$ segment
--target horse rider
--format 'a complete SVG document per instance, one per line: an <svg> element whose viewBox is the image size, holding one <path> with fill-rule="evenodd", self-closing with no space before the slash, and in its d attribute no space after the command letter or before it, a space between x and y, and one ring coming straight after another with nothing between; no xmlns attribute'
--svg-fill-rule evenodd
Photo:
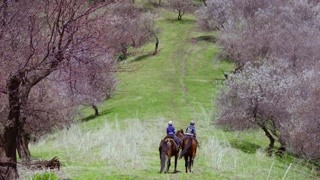
<svg viewBox="0 0 320 180"><path fill-rule="evenodd" d="M167 132L167 137L169 137L173 138L176 143L178 145L178 149L180 147L181 143L180 139L177 137L176 137L175 133L175 129L171 120L170 122L169 120L168 125L168 126L166 130Z"/></svg>
<svg viewBox="0 0 320 180"><path fill-rule="evenodd" d="M195 122L193 121L191 121L189 126L188 126L186 130L185 135L188 136L194 137L195 141L196 140L198 148L199 146L199 144L197 139L196 139L196 135Z"/></svg>

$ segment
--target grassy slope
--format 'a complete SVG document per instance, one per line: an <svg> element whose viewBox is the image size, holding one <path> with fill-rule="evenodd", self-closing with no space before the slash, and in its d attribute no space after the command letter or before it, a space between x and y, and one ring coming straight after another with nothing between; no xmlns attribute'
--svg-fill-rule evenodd
<svg viewBox="0 0 320 180"><path fill-rule="evenodd" d="M144 56L153 49L153 44L149 44L140 49L138 54L125 61L121 62L120 67L123 71L118 73L119 85L116 93L113 98L99 106L102 115L82 124L81 129L77 126L50 136L39 143L31 147L32 154L37 158L49 158L58 155L63 163L62 172L57 173L62 177L69 177L73 179L207 179L298 179L315 178L312 172L304 163L289 156L281 159L276 157L266 157L262 151L267 142L261 132L231 133L217 129L211 125L212 113L212 100L222 82L214 79L223 79L223 74L217 69L231 70L232 66L224 62L218 62L214 60L218 48L212 43L204 41L193 41L196 37L207 35L196 30L194 17L186 15L181 23L174 20L175 14L160 10L157 25L160 29L160 53L155 56ZM166 124L168 120L173 120L177 129L185 128L191 119L196 119L201 147L195 162L194 173L190 174L181 173L173 174L159 174L158 143L165 133ZM184 162L179 160L178 167L180 171L184 170ZM88 116L92 110L86 110ZM129 154L132 150L136 155Z"/></svg>

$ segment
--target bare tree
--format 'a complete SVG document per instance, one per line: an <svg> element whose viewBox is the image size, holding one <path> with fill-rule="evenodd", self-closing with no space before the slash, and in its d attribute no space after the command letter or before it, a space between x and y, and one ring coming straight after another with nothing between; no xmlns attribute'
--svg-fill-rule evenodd
<svg viewBox="0 0 320 180"><path fill-rule="evenodd" d="M224 126L231 130L243 130L253 128L261 128L269 139L270 140L269 149L274 147L275 140L279 140L279 131L281 122L289 119L289 115L286 111L282 102L284 98L282 94L288 94L286 88L290 86L291 75L285 78L282 70L288 68L288 64L279 60L277 66L284 69L276 68L274 64L269 64L265 63L258 68L251 64L246 64L241 72L231 75L226 82L227 89L220 93L218 101L218 106L221 111L216 124Z"/></svg>
<svg viewBox="0 0 320 180"><path fill-rule="evenodd" d="M292 87L290 88L290 92L294 96L288 96L283 102L286 109L291 116L290 121L284 121L280 129L281 133L280 140L285 141L285 146L287 150L301 157L313 160L320 160L320 155L319 150L320 144L318 140L320 138L319 127L320 129L319 112L319 89L320 85L317 79L319 79L320 75L318 71L319 64L309 69L302 71L300 75L293 80Z"/></svg>
<svg viewBox="0 0 320 180"><path fill-rule="evenodd" d="M314 31L308 32L307 28L295 28L299 27L318 28L315 26L310 27L310 23L316 24L317 18L316 14L317 6L310 4L297 1L291 4L286 2L274 0L270 1L261 0L252 2L248 0L246 1L235 1L227 8L225 14L227 17L228 21L223 24L223 28L220 35L217 39L217 41L224 49L228 58L234 60L239 68L245 64L245 63L254 61L258 63L260 62L268 56L275 56L284 58L297 59L292 61L293 66L300 66L304 63L298 62L299 59L307 53L315 54L313 48L309 49L304 47L305 52L295 53L298 48L303 48L301 44L296 40L302 41L303 36L302 33L306 33L310 34L316 32ZM315 43L311 36L308 35L304 38L309 38L310 42ZM300 63L300 65L295 64Z"/></svg>
<svg viewBox="0 0 320 180"><path fill-rule="evenodd" d="M111 31L105 32L109 34L110 41L115 42L109 46L109 49L114 52L121 52L120 57L122 59L126 59L128 55L128 47L138 47L142 45L148 41L152 37L156 36L156 31L154 28L154 19L152 18L147 19L144 12L140 9L136 8L133 4L129 3L124 3L120 4L114 4L110 10L113 13L109 13L109 18L111 22L110 27Z"/></svg>
<svg viewBox="0 0 320 180"><path fill-rule="evenodd" d="M224 26L230 16L230 15L227 14L230 13L231 4L230 1L211 0L207 1L209 2L203 1L206 5L201 7L196 11L196 13L198 20L198 26L203 30L218 30Z"/></svg>
<svg viewBox="0 0 320 180"><path fill-rule="evenodd" d="M186 13L190 13L194 11L194 5L192 0L170 0L168 3L169 8L170 8L174 11L178 13L178 17L177 18L178 20L182 20L182 16Z"/></svg>
<svg viewBox="0 0 320 180"><path fill-rule="evenodd" d="M155 21L156 15L149 12L147 13L146 13L142 16L140 21L143 31L140 32L147 36L147 39L151 38L149 37L154 37L155 41L155 46L154 50L152 54L155 55L159 52L158 51L160 41L158 37L159 30L160 29L156 28Z"/></svg>
<svg viewBox="0 0 320 180"><path fill-rule="evenodd" d="M0 56L1 60L0 71L1 100L0 105L3 127L0 146L2 167L1 174L5 179L18 179L16 164L17 160L16 153L18 144L27 139L27 125L33 120L37 121L33 128L38 128L44 123L46 118L53 120L54 113L58 114L59 110L51 111L61 105L60 111L63 107L70 108L79 103L81 99L91 101L105 96L98 95L94 88L100 85L98 80L103 79L107 76L112 79L114 70L114 62L109 56L108 45L112 43L104 33L109 23L104 11L110 3L109 1L89 5L86 0L50 1L34 1L16 3L4 1L5 8L1 8L2 20L0 28L1 34L0 38L1 44ZM69 92L76 98L65 101L62 97L67 97ZM80 94L90 98L79 98ZM102 89L106 90L105 84L101 84ZM113 79L108 86L113 87ZM105 74L98 75L104 71L109 74ZM92 98L92 95L97 95L97 98ZM86 90L94 91L89 94ZM53 99L60 96L59 100ZM23 154L28 155L27 151ZM81 85L78 83L86 83Z"/></svg>
<svg viewBox="0 0 320 180"><path fill-rule="evenodd" d="M231 76L227 81L227 88L218 97L217 105L221 111L215 124L228 128L230 130L262 129L269 140L269 144L268 149L270 153L273 148L276 140L280 143L280 148L284 148L297 155L312 159L319 159L320 155L317 150L320 144L316 140L319 135L317 130L319 127L318 113L319 83L310 83L320 77L320 74L316 71L317 67L302 72L298 72L291 70L289 61L282 59L274 59L272 65L269 61L258 67L258 68L249 63L245 65L242 71Z"/></svg>

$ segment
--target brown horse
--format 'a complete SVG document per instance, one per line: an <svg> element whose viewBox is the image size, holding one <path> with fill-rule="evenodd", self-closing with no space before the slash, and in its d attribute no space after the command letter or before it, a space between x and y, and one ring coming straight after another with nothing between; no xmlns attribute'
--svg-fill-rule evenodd
<svg viewBox="0 0 320 180"><path fill-rule="evenodd" d="M167 167L165 173L167 173L169 172L169 168L171 164L171 157L174 156L175 158L175 163L174 172L177 172L177 162L180 149L179 150L178 146L172 137L168 137L168 136L161 140L159 148L160 158L161 162L160 173L162 173L164 169L166 160L167 160ZM184 137L182 128L181 130L177 131L176 135L180 140ZM182 134L181 132L182 130Z"/></svg>
<svg viewBox="0 0 320 180"><path fill-rule="evenodd" d="M195 138L191 136L185 136L182 142L182 146L181 144L182 150L179 157L180 158L184 157L185 161L185 165L186 173L191 172L191 166L192 168L194 161L195 156L196 158L197 146L197 142Z"/></svg>
<svg viewBox="0 0 320 180"><path fill-rule="evenodd" d="M183 129L181 129L176 132L176 136L181 140L179 141L182 141L184 137L184 133Z"/></svg>

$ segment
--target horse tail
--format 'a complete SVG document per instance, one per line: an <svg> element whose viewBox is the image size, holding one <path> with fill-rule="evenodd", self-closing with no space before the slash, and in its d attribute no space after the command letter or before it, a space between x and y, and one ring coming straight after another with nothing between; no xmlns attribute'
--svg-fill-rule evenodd
<svg viewBox="0 0 320 180"><path fill-rule="evenodd" d="M167 141L163 140L162 140L159 147L160 163L161 167L160 168L160 172L161 174L165 166L166 158L166 152L168 148L167 143Z"/></svg>
<svg viewBox="0 0 320 180"><path fill-rule="evenodd" d="M166 140L162 140L160 144L159 150L160 156L160 158L161 160L163 155L164 157L169 147L168 146L168 141Z"/></svg>
<svg viewBox="0 0 320 180"><path fill-rule="evenodd" d="M161 154L163 147L162 148L163 144L163 140L162 139L159 146L159 150L160 160L161 158Z"/></svg>
<svg viewBox="0 0 320 180"><path fill-rule="evenodd" d="M190 136L187 138L184 139L188 139L188 144L187 145L180 154L179 158L182 158L187 152L190 147L191 147L192 143L192 137Z"/></svg>

